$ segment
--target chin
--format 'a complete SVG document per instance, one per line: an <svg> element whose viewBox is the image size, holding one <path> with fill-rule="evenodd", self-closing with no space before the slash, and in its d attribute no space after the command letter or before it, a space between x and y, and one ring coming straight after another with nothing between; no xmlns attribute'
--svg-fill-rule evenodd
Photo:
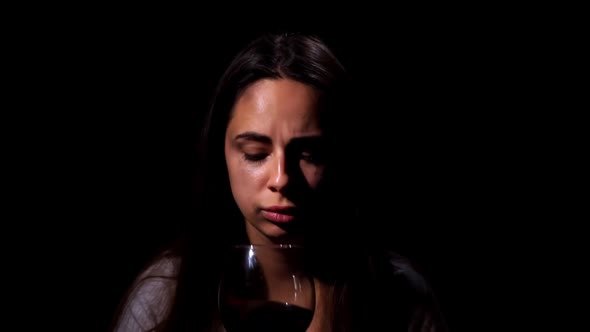
<svg viewBox="0 0 590 332"><path fill-rule="evenodd" d="M279 238L288 237L289 233L285 230L278 226L271 223L268 223L268 224L264 226L262 230L265 235L270 238Z"/></svg>
<svg viewBox="0 0 590 332"><path fill-rule="evenodd" d="M255 232L250 235L251 240L258 241L269 241L276 244L296 243L299 236L295 236L296 231L289 231L286 229L266 220L260 220L255 223L250 223L250 226L254 226L250 230Z"/></svg>
<svg viewBox="0 0 590 332"><path fill-rule="evenodd" d="M261 230L264 235L274 243L291 243L296 242L296 236L280 227L271 223L267 224Z"/></svg>

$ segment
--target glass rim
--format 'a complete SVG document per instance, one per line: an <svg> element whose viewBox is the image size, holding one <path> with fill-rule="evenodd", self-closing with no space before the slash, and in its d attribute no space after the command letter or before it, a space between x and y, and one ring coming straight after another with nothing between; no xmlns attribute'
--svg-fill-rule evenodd
<svg viewBox="0 0 590 332"><path fill-rule="evenodd" d="M235 249L257 248L263 248L284 249L303 249L304 247L303 245L297 244L233 244L235 245L230 245L226 248Z"/></svg>

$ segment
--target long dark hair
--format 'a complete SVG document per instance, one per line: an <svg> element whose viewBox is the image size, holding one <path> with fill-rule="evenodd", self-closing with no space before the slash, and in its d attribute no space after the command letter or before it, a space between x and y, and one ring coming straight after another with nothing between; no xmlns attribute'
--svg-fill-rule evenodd
<svg viewBox="0 0 590 332"><path fill-rule="evenodd" d="M224 155L225 133L236 98L251 84L261 79L291 79L311 86L321 93L320 125L323 130L326 142L326 172L319 197L327 197L316 205L324 207L318 210L318 222L309 222L310 245L322 250L316 250L318 261L331 255L332 268L338 266L338 261L328 248L336 248L335 244L349 241L358 211L355 206L358 184L354 180L356 158L351 158L345 153L355 150L354 131L349 130L352 120L353 102L349 77L343 66L322 40L316 36L296 33L265 34L247 45L232 61L221 78L214 94L210 108L205 119L199 148L198 173L196 177L196 217L189 226L181 245L175 249L175 254L182 259L177 281L176 296L168 318L160 327L161 331L208 330L217 317L216 294L220 259L215 255L223 245L247 242L244 220L232 197ZM343 273L323 267L323 275L318 268L318 274L328 279ZM355 229L355 245L362 247L359 229ZM339 257L347 256L344 252L340 252Z"/></svg>
<svg viewBox="0 0 590 332"><path fill-rule="evenodd" d="M345 68L321 39L312 35L294 33L264 34L247 45L230 63L220 80L205 119L196 162L195 191L195 214L186 227L177 243L157 259L173 258L176 274L166 277L174 280L174 289L162 303L172 303L166 306L167 315L155 326L154 331L215 331L221 327L217 305L217 296L222 248L228 245L248 242L245 230L245 221L232 196L224 154L225 133L235 101L246 88L260 79L291 79L310 86L320 92L319 117L325 143L325 170L313 209L315 218L305 219L306 248L312 253L309 267L317 278L330 288L326 300L330 308L325 314L333 331L364 331L381 330L396 331L421 330L435 323L443 330L432 295L425 282L404 259L384 249L373 235L374 224L360 215L365 193L360 182L365 176L361 144L365 143L358 136L358 117L365 116Z"/></svg>

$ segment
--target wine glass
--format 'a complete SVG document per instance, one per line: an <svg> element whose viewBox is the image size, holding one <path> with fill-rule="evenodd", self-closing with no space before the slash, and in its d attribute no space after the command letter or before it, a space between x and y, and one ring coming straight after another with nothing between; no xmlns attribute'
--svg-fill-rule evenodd
<svg viewBox="0 0 590 332"><path fill-rule="evenodd" d="M238 245L229 248L225 257L223 273L219 284L218 301L223 324L227 332L302 332L306 331L313 317L315 306L315 292L313 278L305 273L304 258L304 248L296 245Z"/></svg>

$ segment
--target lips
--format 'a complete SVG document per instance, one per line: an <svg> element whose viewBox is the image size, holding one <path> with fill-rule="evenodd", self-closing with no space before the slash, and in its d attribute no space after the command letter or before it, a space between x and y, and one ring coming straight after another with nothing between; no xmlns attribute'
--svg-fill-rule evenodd
<svg viewBox="0 0 590 332"><path fill-rule="evenodd" d="M266 219L273 222L280 223L287 223L295 219L295 208L293 207L271 206L273 207L263 208L261 211L262 216Z"/></svg>

